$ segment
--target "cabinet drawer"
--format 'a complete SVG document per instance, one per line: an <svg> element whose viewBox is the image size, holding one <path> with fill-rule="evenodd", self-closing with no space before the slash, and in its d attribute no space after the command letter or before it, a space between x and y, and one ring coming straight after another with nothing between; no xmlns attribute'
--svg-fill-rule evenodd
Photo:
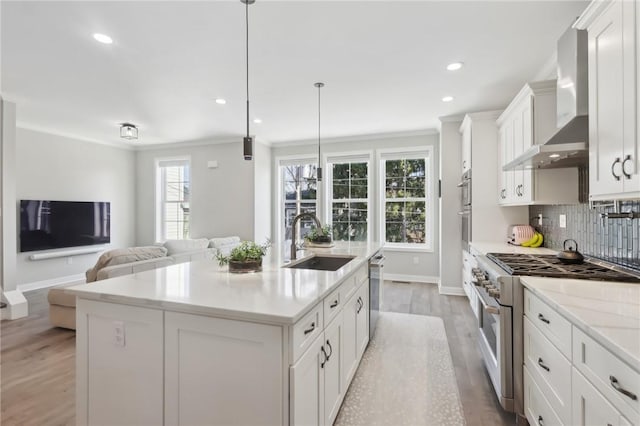
<svg viewBox="0 0 640 426"><path fill-rule="evenodd" d="M357 287L361 284L368 279L368 271L367 266L366 264L362 266L355 272L354 277L354 282L356 287Z"/></svg>
<svg viewBox="0 0 640 426"><path fill-rule="evenodd" d="M562 422L543 395L543 394L530 374L526 365L523 370L524 372L524 400L525 414L530 425L547 426L563 426Z"/></svg>
<svg viewBox="0 0 640 426"><path fill-rule="evenodd" d="M529 291L525 289L524 302L524 310L525 314L533 324L535 324L545 337L549 339L562 353L566 358L571 359L571 338L572 324L559 314L552 308Z"/></svg>
<svg viewBox="0 0 640 426"><path fill-rule="evenodd" d="M341 285L342 300L345 301L349 300L359 287L361 285L368 280L368 274L366 264L357 270L354 274Z"/></svg>
<svg viewBox="0 0 640 426"><path fill-rule="evenodd" d="M292 356L293 356L292 363L296 361L307 349L318 335L322 334L324 326L323 319L323 303L318 303L311 311L300 320L293 325L292 330L292 339L291 337L293 351Z"/></svg>
<svg viewBox="0 0 640 426"><path fill-rule="evenodd" d="M605 425L616 426L630 425L629 421L607 401L605 397L592 386L577 369L572 368L572 377L573 395L572 400L573 410L572 425L577 426Z"/></svg>
<svg viewBox="0 0 640 426"><path fill-rule="evenodd" d="M565 424L570 424L571 416L571 363L537 328L526 316L524 322L524 362L529 372L545 395L549 403Z"/></svg>
<svg viewBox="0 0 640 426"><path fill-rule="evenodd" d="M345 297L347 293L350 293L354 286L352 280L346 280L343 284L339 285L335 290L326 297L323 302L324 306L324 318L325 324L329 324L342 308L347 299Z"/></svg>
<svg viewBox="0 0 640 426"><path fill-rule="evenodd" d="M640 374L610 352L604 347L576 327L574 327L573 354L573 364L607 399L631 421L636 424L640 424L640 403L638 399L640 395ZM626 396L622 391L630 393Z"/></svg>

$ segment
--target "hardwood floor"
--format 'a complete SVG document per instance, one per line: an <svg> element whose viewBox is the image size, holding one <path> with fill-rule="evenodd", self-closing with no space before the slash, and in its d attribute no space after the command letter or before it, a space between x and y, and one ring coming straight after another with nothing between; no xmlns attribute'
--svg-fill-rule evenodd
<svg viewBox="0 0 640 426"><path fill-rule="evenodd" d="M382 310L423 315L436 316L443 319L456 376L457 384L467 426L490 426L515 425L515 418L513 414L504 412L497 399L490 380L483 363L476 339L476 322L466 297L439 295L436 284L399 283L386 281L384 285Z"/></svg>
<svg viewBox="0 0 640 426"><path fill-rule="evenodd" d="M29 304L30 316L24 319L2 322L0 342L0 425L73 425L75 421L75 332L50 326L48 319L47 289L30 292L25 294ZM444 322L467 426L494 426L515 424L514 417L503 412L497 401L475 340L475 322L466 297L440 296L435 285L427 284L385 282L383 310L441 317Z"/></svg>

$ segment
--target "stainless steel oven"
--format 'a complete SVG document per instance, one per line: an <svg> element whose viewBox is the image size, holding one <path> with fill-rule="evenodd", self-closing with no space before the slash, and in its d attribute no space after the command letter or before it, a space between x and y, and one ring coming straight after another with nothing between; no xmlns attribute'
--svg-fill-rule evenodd
<svg viewBox="0 0 640 426"><path fill-rule="evenodd" d="M373 256L369 261L369 328L370 340L372 339L376 328L382 298L383 272L385 258L383 253L380 251Z"/></svg>
<svg viewBox="0 0 640 426"><path fill-rule="evenodd" d="M467 170L462 176L461 181L457 186L461 189L461 208L458 214L461 219L461 234L462 246L464 250L469 251L469 244L471 237L472 211L471 196L471 170Z"/></svg>

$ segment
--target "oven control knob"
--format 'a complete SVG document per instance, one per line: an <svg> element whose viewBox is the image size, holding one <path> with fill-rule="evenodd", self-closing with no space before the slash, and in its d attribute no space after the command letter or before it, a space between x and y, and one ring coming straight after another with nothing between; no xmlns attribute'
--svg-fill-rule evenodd
<svg viewBox="0 0 640 426"><path fill-rule="evenodd" d="M485 280L487 279L486 275L485 275L481 272L479 273L474 273L475 278L477 278L479 280Z"/></svg>
<svg viewBox="0 0 640 426"><path fill-rule="evenodd" d="M474 274L482 274L482 270L479 268L472 268L472 271L470 271Z"/></svg>
<svg viewBox="0 0 640 426"><path fill-rule="evenodd" d="M486 286L490 285L490 281L489 281L485 279L481 279L479 280L480 286L484 287L488 287Z"/></svg>
<svg viewBox="0 0 640 426"><path fill-rule="evenodd" d="M496 288L491 288L493 289L489 289L488 292L490 296L499 299L500 297L500 290Z"/></svg>

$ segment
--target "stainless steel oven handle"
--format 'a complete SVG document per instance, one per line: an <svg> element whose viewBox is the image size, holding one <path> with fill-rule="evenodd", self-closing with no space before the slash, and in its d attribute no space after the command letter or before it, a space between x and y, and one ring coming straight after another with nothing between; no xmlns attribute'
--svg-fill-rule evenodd
<svg viewBox="0 0 640 426"><path fill-rule="evenodd" d="M497 307L491 306L485 303L478 289L476 289L476 292L478 296L478 299L482 305L482 309L483 309L488 313L494 315L499 315L501 310Z"/></svg>
<svg viewBox="0 0 640 426"><path fill-rule="evenodd" d="M470 214L470 211L458 211L457 214L461 216L468 215Z"/></svg>

